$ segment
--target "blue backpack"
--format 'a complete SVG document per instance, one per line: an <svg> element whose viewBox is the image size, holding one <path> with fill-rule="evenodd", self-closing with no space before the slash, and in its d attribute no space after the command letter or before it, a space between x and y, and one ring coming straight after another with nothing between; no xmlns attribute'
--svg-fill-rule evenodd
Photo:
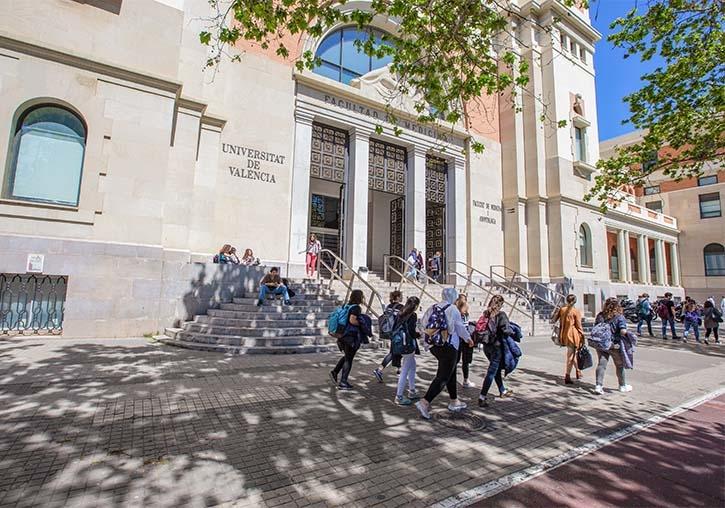
<svg viewBox="0 0 725 508"><path fill-rule="evenodd" d="M514 341L519 342L520 342L523 337L523 335L521 327L517 324L511 321L510 320L509 325L511 332L510 336L511 336Z"/></svg>
<svg viewBox="0 0 725 508"><path fill-rule="evenodd" d="M352 306L353 305L344 305L337 308L331 312L328 318L328 334L338 339L343 336L346 326L348 322L349 312Z"/></svg>
<svg viewBox="0 0 725 508"><path fill-rule="evenodd" d="M449 334L448 329L448 324L445 312L450 305L449 303L443 306L435 303L426 313L423 321L426 323L424 333L426 343L433 346L441 346L447 343Z"/></svg>
<svg viewBox="0 0 725 508"><path fill-rule="evenodd" d="M611 348L613 340L612 325L608 322L604 321L597 324L592 328L591 335L588 342L590 346L599 351L606 352Z"/></svg>
<svg viewBox="0 0 725 508"><path fill-rule="evenodd" d="M409 340L408 334L404 330L404 326L398 326L391 335L392 353L398 355L403 355L410 354L415 352L415 344L414 340Z"/></svg>

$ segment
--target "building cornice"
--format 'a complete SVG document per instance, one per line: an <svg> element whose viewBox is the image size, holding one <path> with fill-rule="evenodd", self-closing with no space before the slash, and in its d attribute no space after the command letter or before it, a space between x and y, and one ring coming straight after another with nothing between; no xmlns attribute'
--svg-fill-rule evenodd
<svg viewBox="0 0 725 508"><path fill-rule="evenodd" d="M580 16L572 9L564 5L558 0L529 0L522 5L520 9L520 15L527 16L532 13L541 14L552 11L560 18L570 24L583 35L591 40L592 44L602 39L602 34L595 29L592 25Z"/></svg>

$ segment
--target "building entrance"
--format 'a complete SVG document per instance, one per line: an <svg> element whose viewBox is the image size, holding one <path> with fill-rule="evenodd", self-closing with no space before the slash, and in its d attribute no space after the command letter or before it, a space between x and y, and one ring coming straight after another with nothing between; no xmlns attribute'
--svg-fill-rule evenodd
<svg viewBox="0 0 725 508"><path fill-rule="evenodd" d="M446 226L447 166L447 160L427 154L426 159L426 253L429 260L439 251L441 255L441 272L438 280L444 281L447 271L446 244Z"/></svg>

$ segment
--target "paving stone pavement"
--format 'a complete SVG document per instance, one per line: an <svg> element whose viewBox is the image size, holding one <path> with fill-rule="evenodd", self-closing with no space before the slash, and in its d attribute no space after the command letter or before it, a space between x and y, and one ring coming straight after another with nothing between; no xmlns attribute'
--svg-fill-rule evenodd
<svg viewBox="0 0 725 508"><path fill-rule="evenodd" d="M532 465L724 386L725 348L644 339L635 357L636 369L628 372L635 391L626 395L612 390L600 398L592 394L593 368L586 372L584 381L574 388L562 385L563 353L546 338L525 338L523 359L508 383L517 392L513 399L496 402L485 411L475 407L460 417L448 416L444 394L436 402L433 422L420 420L414 408L394 405L395 372L389 367L382 385L369 374L384 352L360 351L350 380L358 389L341 393L328 384L327 373L337 359L337 354L233 356L176 349L144 339L75 340L54 338L16 338L0 341L0 506L82 507L279 506L425 506ZM430 354L419 357L418 390L425 390L436 366ZM476 352L472 371L478 384L488 362ZM461 398L474 404L479 389L464 389ZM616 382L611 367L605 383L614 389Z"/></svg>

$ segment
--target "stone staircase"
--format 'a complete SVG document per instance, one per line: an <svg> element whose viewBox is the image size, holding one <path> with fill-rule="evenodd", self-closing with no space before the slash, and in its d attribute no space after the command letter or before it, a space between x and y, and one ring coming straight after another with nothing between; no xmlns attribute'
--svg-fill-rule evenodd
<svg viewBox="0 0 725 508"><path fill-rule="evenodd" d="M219 304L219 308L209 309L205 315L198 315L191 321L184 323L182 328L166 328L164 334L155 339L170 345L197 350L221 352L231 354L286 354L337 351L336 341L327 334L327 318L331 311L340 304L340 296L315 281L292 281L290 287L296 294L290 305L283 305L279 296L268 299L262 307L256 307L256 295L247 294L242 297L234 298L232 302Z"/></svg>

